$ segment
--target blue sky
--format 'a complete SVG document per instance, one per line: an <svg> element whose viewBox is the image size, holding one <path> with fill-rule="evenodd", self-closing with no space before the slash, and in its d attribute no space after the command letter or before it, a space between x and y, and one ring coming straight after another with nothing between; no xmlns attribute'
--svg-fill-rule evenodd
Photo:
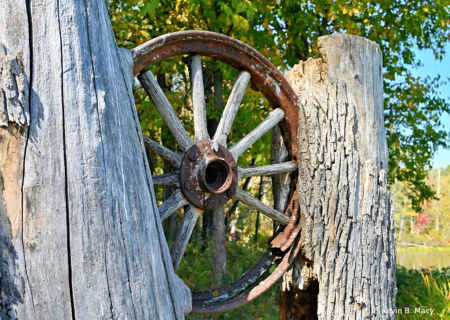
<svg viewBox="0 0 450 320"><path fill-rule="evenodd" d="M447 54L441 62L435 60L434 56L431 50L421 51L416 51L417 58L423 62L424 66L418 69L413 70L412 72L414 76L419 76L424 77L428 75L432 77L436 76L440 74L442 78L450 78L450 45L447 45L446 50ZM433 167L436 168L438 164L442 167L446 167L450 165L450 150L445 150L441 148L434 157L433 162ZM441 120L443 124L446 131L450 131L450 114L445 114ZM446 86L441 88L441 96L448 99L450 96L450 86L448 83Z"/></svg>

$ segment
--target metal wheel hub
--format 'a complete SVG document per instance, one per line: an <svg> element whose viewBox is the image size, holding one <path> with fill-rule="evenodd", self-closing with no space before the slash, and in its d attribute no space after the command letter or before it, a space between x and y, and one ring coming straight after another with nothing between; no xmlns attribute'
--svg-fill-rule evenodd
<svg viewBox="0 0 450 320"><path fill-rule="evenodd" d="M180 184L182 192L186 199L192 204L198 208L204 210L210 210L218 208L224 205L234 196L238 180L238 167L236 162L227 148L216 142L210 141L203 141L191 147L185 154L181 163L180 172Z"/></svg>

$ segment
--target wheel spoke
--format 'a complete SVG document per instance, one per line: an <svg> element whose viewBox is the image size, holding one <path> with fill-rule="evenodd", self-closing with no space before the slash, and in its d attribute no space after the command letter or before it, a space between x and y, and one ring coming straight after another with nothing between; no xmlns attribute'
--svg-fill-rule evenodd
<svg viewBox="0 0 450 320"><path fill-rule="evenodd" d="M158 208L161 219L162 222L166 219L180 208L188 204L187 200L184 197L180 189L176 189L172 195Z"/></svg>
<svg viewBox="0 0 450 320"><path fill-rule="evenodd" d="M231 129L233 122L242 100L247 87L250 80L251 75L245 71L241 71L238 76L227 103L214 136L213 140L226 147L227 137Z"/></svg>
<svg viewBox="0 0 450 320"><path fill-rule="evenodd" d="M179 188L180 187L179 178L179 171L175 171L175 172L165 174L157 175L153 175L152 178L153 183L154 187L166 186Z"/></svg>
<svg viewBox="0 0 450 320"><path fill-rule="evenodd" d="M146 148L156 153L164 159L170 162L172 166L176 169L180 169L181 162L183 157L181 155L174 152L164 147L158 143L152 140L145 136L143 136L144 143Z"/></svg>
<svg viewBox="0 0 450 320"><path fill-rule="evenodd" d="M202 68L202 64L201 60L199 56L191 56L189 59L190 72L193 109L194 117L194 124L195 136L194 141L199 142L210 139L207 129L206 105L205 103Z"/></svg>
<svg viewBox="0 0 450 320"><path fill-rule="evenodd" d="M185 213L178 233L176 239L172 248L171 255L173 265L175 272L176 272L180 263L187 246L193 230L195 226L197 220L201 213L204 211L190 204L188 209Z"/></svg>
<svg viewBox="0 0 450 320"><path fill-rule="evenodd" d="M237 161L238 157L254 143L270 130L279 122L284 118L284 112L281 108L277 108L260 124L252 131L241 140L229 149L235 160Z"/></svg>
<svg viewBox="0 0 450 320"><path fill-rule="evenodd" d="M174 136L182 151L187 151L194 143L187 133L169 102L163 91L160 87L152 72L148 70L141 72L138 76L138 78L147 94L148 94L166 125Z"/></svg>
<svg viewBox="0 0 450 320"><path fill-rule="evenodd" d="M257 176L274 175L283 173L294 172L298 170L297 162L293 161L288 162L269 165L248 167L243 168L239 167L239 179L253 176Z"/></svg>
<svg viewBox="0 0 450 320"><path fill-rule="evenodd" d="M268 217L278 222L283 225L287 225L290 221L290 219L280 213L244 191L238 186L235 193L235 199L239 200L243 203L257 210Z"/></svg>

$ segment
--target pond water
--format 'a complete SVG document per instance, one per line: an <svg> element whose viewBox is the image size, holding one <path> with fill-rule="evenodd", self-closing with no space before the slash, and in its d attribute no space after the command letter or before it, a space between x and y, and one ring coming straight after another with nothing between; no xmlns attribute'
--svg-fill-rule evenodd
<svg viewBox="0 0 450 320"><path fill-rule="evenodd" d="M450 250L445 250L441 251L435 250L423 251L419 250L417 251L411 250L401 252L397 252L397 266L403 266L409 269L415 269L432 267L439 268L450 267Z"/></svg>

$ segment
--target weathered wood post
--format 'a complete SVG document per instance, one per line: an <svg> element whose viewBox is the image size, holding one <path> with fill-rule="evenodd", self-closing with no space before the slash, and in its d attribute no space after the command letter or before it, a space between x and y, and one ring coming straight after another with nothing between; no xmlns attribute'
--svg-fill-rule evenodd
<svg viewBox="0 0 450 320"><path fill-rule="evenodd" d="M285 274L280 297L280 319L394 319L396 284L395 274L396 266L395 232L392 206L386 182L388 156L383 117L383 77L382 54L377 44L360 37L349 35L332 35L319 38L319 49L323 58L303 60L285 75L299 98L299 178L298 182L302 229L302 255L291 270ZM318 282L318 292L313 288Z"/></svg>
<svg viewBox="0 0 450 320"><path fill-rule="evenodd" d="M0 253L0 301L0 319L182 319L191 307L191 292L174 273L169 252L161 225L131 88L133 79L131 53L117 47L104 1L46 0L0 0Z"/></svg>

